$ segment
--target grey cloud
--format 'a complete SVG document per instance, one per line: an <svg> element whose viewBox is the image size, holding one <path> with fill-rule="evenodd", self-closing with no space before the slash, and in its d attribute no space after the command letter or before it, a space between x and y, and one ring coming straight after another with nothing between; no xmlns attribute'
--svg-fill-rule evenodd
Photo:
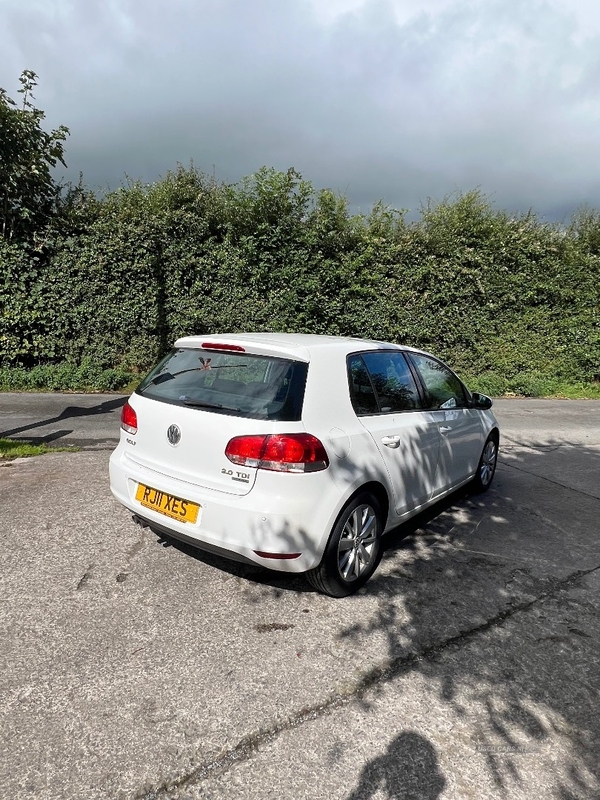
<svg viewBox="0 0 600 800"><path fill-rule="evenodd" d="M600 170L598 160L600 50L598 18L586 28L588 8L579 0L572 11L553 1L461 0L427 7L434 10L411 12L412 3L404 3L399 23L397 3L365 0L364 5L325 24L307 0L196 0L15 2L10 0L2 13L7 23L0 26L1 84L10 91L23 67L35 69L41 78L37 102L47 111L49 124L67 124L73 132L66 148L71 179L81 170L88 185L116 187L125 174L150 181L191 157L198 167L225 180L236 180L265 164L283 169L293 165L318 186L330 186L347 194L352 204L366 211L378 198L397 207L416 209L424 199L478 186L500 205L515 210L532 208L549 217L562 216L584 201L600 207Z"/></svg>

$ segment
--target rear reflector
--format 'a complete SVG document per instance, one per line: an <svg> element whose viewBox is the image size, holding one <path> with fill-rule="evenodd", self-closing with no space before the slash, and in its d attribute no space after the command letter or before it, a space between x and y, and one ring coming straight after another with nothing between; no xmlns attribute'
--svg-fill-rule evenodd
<svg viewBox="0 0 600 800"><path fill-rule="evenodd" d="M226 446L225 454L230 461L238 465L275 471L302 473L318 471L328 468L329 459L322 443L315 436L305 433L298 434L281 434L241 436L232 438Z"/></svg>
<svg viewBox="0 0 600 800"><path fill-rule="evenodd" d="M202 349L215 350L227 351L236 352L245 352L245 348L241 346L232 344L220 343L216 343L206 342L201 344Z"/></svg>
<svg viewBox="0 0 600 800"><path fill-rule="evenodd" d="M261 558L276 559L282 560L283 559L294 559L300 557L302 553L271 553L263 551L258 551L254 550L253 552Z"/></svg>
<svg viewBox="0 0 600 800"><path fill-rule="evenodd" d="M135 434L137 431L137 414L130 404L127 401L122 408L121 417L121 428L131 434Z"/></svg>

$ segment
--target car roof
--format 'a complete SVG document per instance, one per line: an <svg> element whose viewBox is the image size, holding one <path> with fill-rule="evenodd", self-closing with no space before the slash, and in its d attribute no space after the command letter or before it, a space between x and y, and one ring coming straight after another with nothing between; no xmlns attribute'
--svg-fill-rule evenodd
<svg viewBox="0 0 600 800"><path fill-rule="evenodd" d="M178 339L175 343L175 347L211 349L207 344L216 343L223 345L229 344L242 346L249 352L260 354L281 356L286 355L298 360L309 361L314 351L335 350L347 354L358 351L383 349L388 350L413 350L413 348L393 343L350 337L294 333L265 332L265 333L208 334L201 336L189 336Z"/></svg>

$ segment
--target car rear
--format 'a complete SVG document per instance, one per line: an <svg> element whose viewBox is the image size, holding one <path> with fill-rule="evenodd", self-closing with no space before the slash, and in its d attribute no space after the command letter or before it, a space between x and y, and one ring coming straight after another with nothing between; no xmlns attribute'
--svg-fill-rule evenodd
<svg viewBox="0 0 600 800"><path fill-rule="evenodd" d="M121 440L110 461L111 490L118 500L149 526L210 550L277 569L303 572L318 563L331 517L331 495L340 492L328 474L329 458L321 439L303 426L302 409L310 368L310 353L304 348L287 348L268 342L213 337L205 340L185 339L178 341L174 350L148 375L123 408Z"/></svg>

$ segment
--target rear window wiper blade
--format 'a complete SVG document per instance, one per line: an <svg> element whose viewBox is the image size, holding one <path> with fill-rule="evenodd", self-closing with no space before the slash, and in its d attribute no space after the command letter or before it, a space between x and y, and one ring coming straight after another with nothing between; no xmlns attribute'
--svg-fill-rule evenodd
<svg viewBox="0 0 600 800"><path fill-rule="evenodd" d="M191 372L197 371L201 372L210 369L236 368L249 366L245 364L237 365L234 364L230 365L217 365L209 367L204 366L188 368L174 372L176 373L164 372L159 374L150 380L149 385L156 385L175 378L177 376Z"/></svg>
<svg viewBox="0 0 600 800"><path fill-rule="evenodd" d="M231 407L220 404L217 404L188 398L180 398L185 405L194 407L205 408L210 408L228 411L237 412L241 412L240 408Z"/></svg>
<svg viewBox="0 0 600 800"><path fill-rule="evenodd" d="M159 384L166 381L173 379L177 376L187 373L195 371L203 371L206 369L203 367L194 367L186 369L177 371L175 373L165 372L159 374L153 378L150 382L150 384Z"/></svg>
<svg viewBox="0 0 600 800"><path fill-rule="evenodd" d="M185 397L180 398L185 405L197 407L202 407L218 409L222 409L224 405L197 400L192 399Z"/></svg>

